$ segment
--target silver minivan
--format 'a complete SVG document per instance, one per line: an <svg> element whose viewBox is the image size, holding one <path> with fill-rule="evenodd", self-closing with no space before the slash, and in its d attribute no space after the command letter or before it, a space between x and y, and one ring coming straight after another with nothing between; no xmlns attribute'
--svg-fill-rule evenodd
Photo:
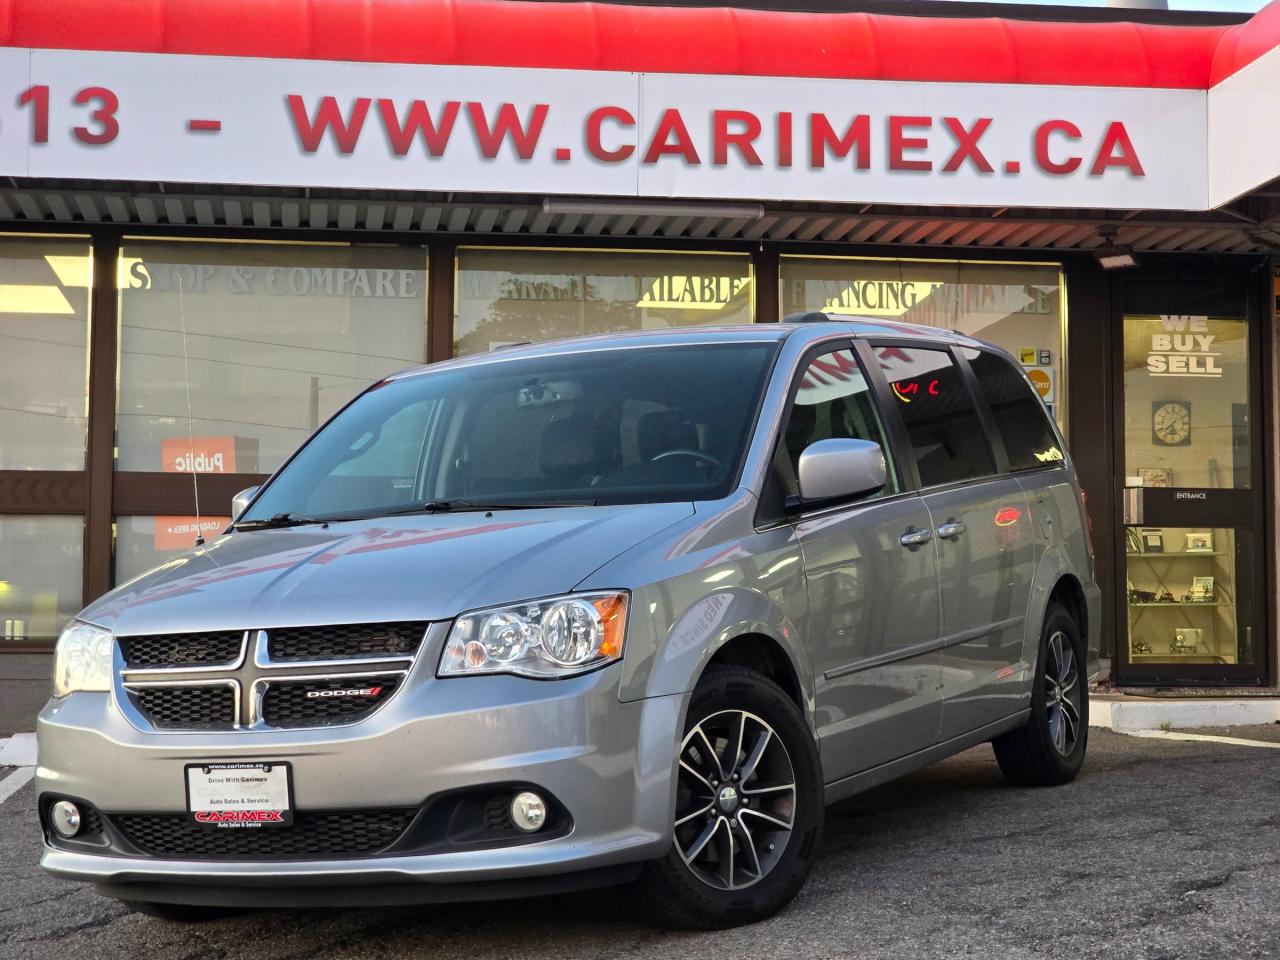
<svg viewBox="0 0 1280 960"><path fill-rule="evenodd" d="M1097 661L1100 604L1083 498L1060 434L1021 368L1001 349L946 331L812 314L779 324L626 333L508 349L402 373L376 383L340 411L259 489L242 493L227 532L101 597L65 630L57 645L53 697L39 717L38 810L45 843L42 867L159 916L188 920L233 907L385 904L536 895L627 882L664 923L720 927L768 917L797 895L819 851L825 805L988 740L1003 773L1017 785L1064 785L1080 771L1087 739L1087 683Z"/></svg>

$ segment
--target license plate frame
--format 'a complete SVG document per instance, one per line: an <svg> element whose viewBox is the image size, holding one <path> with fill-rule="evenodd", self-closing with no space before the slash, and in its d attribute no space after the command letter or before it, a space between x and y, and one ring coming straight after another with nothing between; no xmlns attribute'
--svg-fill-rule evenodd
<svg viewBox="0 0 1280 960"><path fill-rule="evenodd" d="M289 761L250 761L214 761L185 764L183 776L188 820L202 828L219 829L271 829L292 826L294 814L293 773ZM227 779L220 783L209 779L221 774L231 779L239 774L242 780Z"/></svg>

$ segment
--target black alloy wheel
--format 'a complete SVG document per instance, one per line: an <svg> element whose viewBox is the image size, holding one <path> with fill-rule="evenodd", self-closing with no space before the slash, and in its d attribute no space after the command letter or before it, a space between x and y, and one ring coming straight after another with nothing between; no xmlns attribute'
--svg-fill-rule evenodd
<svg viewBox="0 0 1280 960"><path fill-rule="evenodd" d="M1050 786L1066 784L1075 779L1084 761L1088 734L1088 699L1083 668L1085 652L1079 628L1072 616L1060 605L1054 604L1047 610L1041 633L1037 662L1031 691L1030 714L1024 726L995 738L992 744L1001 771L1011 783L1021 786Z"/></svg>
<svg viewBox="0 0 1280 960"><path fill-rule="evenodd" d="M637 888L644 903L662 925L699 929L723 928L764 919L782 909L800 890L813 864L824 814L821 768L812 732L796 704L777 684L760 674L741 667L715 665L707 669L691 696L675 774L677 778L671 849L665 857L646 864Z"/></svg>

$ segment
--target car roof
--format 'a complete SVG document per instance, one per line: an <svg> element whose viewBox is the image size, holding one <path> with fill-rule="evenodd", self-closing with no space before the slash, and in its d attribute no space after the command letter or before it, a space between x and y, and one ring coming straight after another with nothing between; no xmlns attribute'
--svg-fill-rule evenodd
<svg viewBox="0 0 1280 960"><path fill-rule="evenodd" d="M403 370L386 379L397 379L442 370L530 357L559 355L611 349L728 343L775 342L797 338L807 342L816 342L833 337L880 338L985 347L991 345L962 334L945 329L876 318L815 313L786 318L783 322L734 325L714 325L623 331L535 343L506 345L485 352Z"/></svg>

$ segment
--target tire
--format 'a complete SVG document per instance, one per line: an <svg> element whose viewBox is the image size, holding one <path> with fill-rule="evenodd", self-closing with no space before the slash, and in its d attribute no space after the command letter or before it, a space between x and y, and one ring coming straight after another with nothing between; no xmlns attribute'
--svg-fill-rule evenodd
<svg viewBox="0 0 1280 960"><path fill-rule="evenodd" d="M1031 697L1031 713L1026 725L992 740L992 744L999 767L1008 781L1019 786L1056 786L1071 782L1078 774L1085 758L1088 734L1088 700L1083 665L1086 661L1078 624L1065 609L1055 604L1048 609L1042 629Z"/></svg>
<svg viewBox="0 0 1280 960"><path fill-rule="evenodd" d="M170 922L187 923L201 923L234 915L242 911L229 907L207 906L147 901L126 900L122 901L133 912Z"/></svg>
<svg viewBox="0 0 1280 960"><path fill-rule="evenodd" d="M820 763L814 739L800 711L778 685L754 671L734 666L712 666L706 671L691 696L677 769L677 796L673 846L664 858L647 863L637 884L640 901L660 925L688 929L718 929L762 920L778 912L798 894L811 869L821 835L824 809Z"/></svg>

